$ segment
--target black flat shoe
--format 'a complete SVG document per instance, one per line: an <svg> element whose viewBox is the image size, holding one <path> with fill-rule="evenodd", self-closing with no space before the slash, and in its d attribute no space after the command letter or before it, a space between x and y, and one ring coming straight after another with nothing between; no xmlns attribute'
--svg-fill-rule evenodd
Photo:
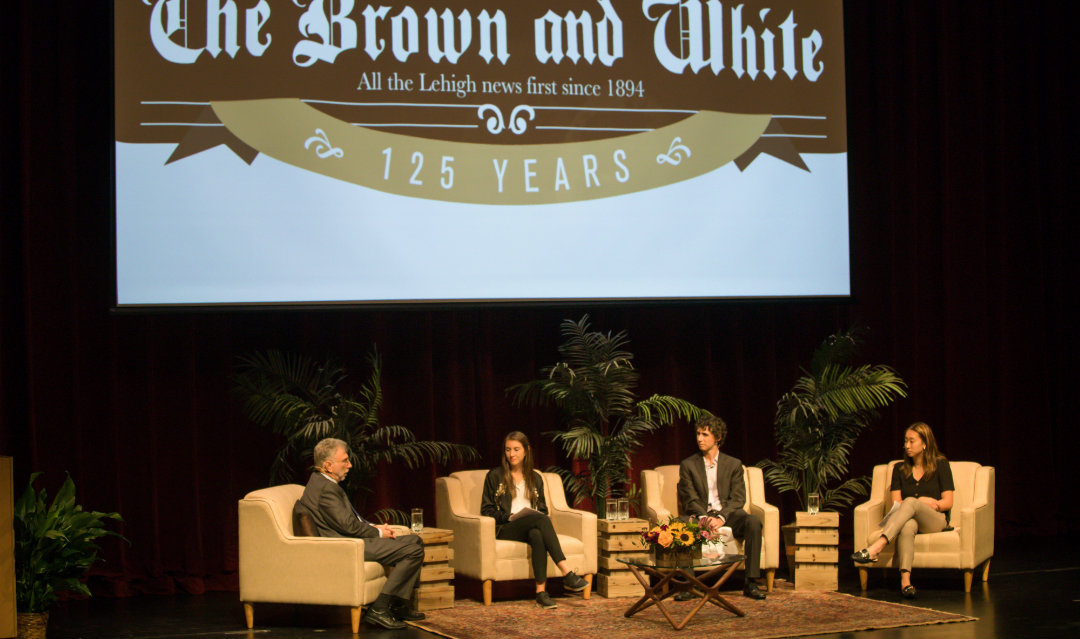
<svg viewBox="0 0 1080 639"><path fill-rule="evenodd" d="M915 599L917 595L917 591L913 585L909 585L902 588L901 595L906 599Z"/></svg>
<svg viewBox="0 0 1080 639"><path fill-rule="evenodd" d="M865 548L852 554L851 557L852 561L856 563L875 563L879 560L875 557L871 557L867 549Z"/></svg>
<svg viewBox="0 0 1080 639"><path fill-rule="evenodd" d="M588 582L583 578L571 571L563 577L563 583L564 589L570 592L583 592L588 586Z"/></svg>
<svg viewBox="0 0 1080 639"><path fill-rule="evenodd" d="M541 592L537 593L535 599L538 606L544 609L553 609L557 607L556 603L545 590Z"/></svg>
<svg viewBox="0 0 1080 639"><path fill-rule="evenodd" d="M674 595L673 600L680 602L693 600L701 598L692 591L683 591Z"/></svg>

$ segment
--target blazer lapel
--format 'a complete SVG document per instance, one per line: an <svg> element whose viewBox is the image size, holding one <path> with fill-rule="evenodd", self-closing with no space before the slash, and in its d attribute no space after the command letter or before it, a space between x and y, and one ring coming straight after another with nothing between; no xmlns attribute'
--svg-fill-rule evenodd
<svg viewBox="0 0 1080 639"><path fill-rule="evenodd" d="M704 455L699 455L694 466L696 472L697 480L699 484L699 494L706 510L708 510L710 499L708 485L707 472Z"/></svg>

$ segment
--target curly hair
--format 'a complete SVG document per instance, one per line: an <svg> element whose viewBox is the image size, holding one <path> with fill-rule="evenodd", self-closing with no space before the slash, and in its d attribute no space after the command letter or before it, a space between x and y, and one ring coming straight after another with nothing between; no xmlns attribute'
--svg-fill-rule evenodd
<svg viewBox="0 0 1080 639"><path fill-rule="evenodd" d="M728 430L726 423L718 416L710 414L704 414L698 420L695 425L695 432L699 429L706 429L715 437L718 446L722 446L726 438Z"/></svg>

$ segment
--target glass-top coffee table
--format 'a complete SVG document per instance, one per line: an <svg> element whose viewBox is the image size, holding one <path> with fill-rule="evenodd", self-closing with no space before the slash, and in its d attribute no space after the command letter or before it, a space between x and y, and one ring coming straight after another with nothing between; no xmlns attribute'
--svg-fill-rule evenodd
<svg viewBox="0 0 1080 639"><path fill-rule="evenodd" d="M719 594L719 589L746 557L740 554L694 559L686 565L671 567L657 565L653 557L643 556L617 560L627 565L645 590L645 594L624 613L627 618L655 604L675 630L682 630L693 617L709 602L742 617L745 613ZM663 601L678 593L687 591L698 594L702 597L681 622L677 623ZM703 581L718 577L712 586L708 586ZM655 585L649 585L649 576L658 578ZM696 571L703 571L699 576Z"/></svg>

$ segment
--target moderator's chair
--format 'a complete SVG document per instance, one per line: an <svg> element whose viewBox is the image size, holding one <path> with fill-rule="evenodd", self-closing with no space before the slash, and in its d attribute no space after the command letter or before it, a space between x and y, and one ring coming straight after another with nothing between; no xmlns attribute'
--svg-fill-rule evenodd
<svg viewBox="0 0 1080 639"><path fill-rule="evenodd" d="M254 620L253 607L254 603L292 603L347 606L351 609L352 633L358 633L362 607L376 600L386 580L384 568L376 562L364 562L364 543L361 539L300 536L294 533L294 507L305 488L296 484L285 484L251 492L239 501L239 587L247 628L252 628ZM303 525L303 516L297 516L298 525ZM312 529L302 533L316 534Z"/></svg>
<svg viewBox="0 0 1080 639"><path fill-rule="evenodd" d="M760 468L743 466L746 491L746 502L742 508L749 514L756 515L762 522L762 538L760 567L766 579L768 592L773 590L775 572L779 565L780 556L779 535L780 529L778 508L766 502L763 475ZM642 471L641 478L643 493L644 516L654 523L667 520L671 514L682 515L677 496L677 487L679 479L679 465L666 465ZM739 542L740 553L743 549L743 543Z"/></svg>
<svg viewBox="0 0 1080 639"><path fill-rule="evenodd" d="M482 580L484 606L492 604L492 585L494 581L533 579L530 558L531 548L524 542L495 539L495 518L481 516L480 510L483 485L487 470L458 471L436 480L436 518L438 527L453 530L454 573ZM567 504L562 481L557 474L542 472L545 496L550 517L569 565L588 582L583 598L589 599L594 574L597 570L597 527L595 514L570 508ZM547 577L561 577L561 572L549 557L547 561Z"/></svg>
<svg viewBox="0 0 1080 639"><path fill-rule="evenodd" d="M982 563L982 581L987 581L994 544L995 468L972 462L951 461L950 465L955 487L954 500L950 523L952 530L916 535L913 568L940 568L963 570L965 591L970 592L974 570ZM893 467L899 460L874 467L869 501L857 506L854 511L854 546L861 549L880 536L881 529L879 523L891 505L890 485ZM879 555L877 566L882 568L897 567L894 544L890 543ZM863 590L867 589L868 568L859 567L860 583Z"/></svg>

